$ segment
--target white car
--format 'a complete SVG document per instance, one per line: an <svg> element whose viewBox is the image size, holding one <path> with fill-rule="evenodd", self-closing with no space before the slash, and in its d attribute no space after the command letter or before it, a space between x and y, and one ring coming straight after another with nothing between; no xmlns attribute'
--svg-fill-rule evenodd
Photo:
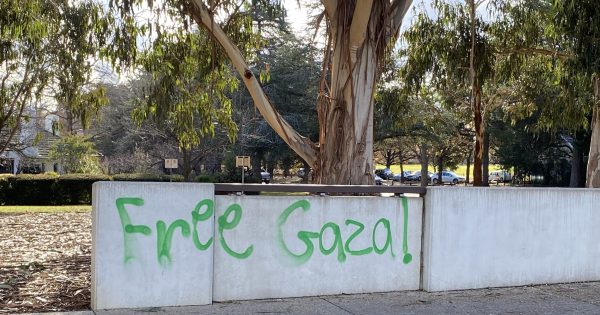
<svg viewBox="0 0 600 315"><path fill-rule="evenodd" d="M500 170L498 171L494 171L489 173L489 177L488 178L489 182L504 183L506 183L512 181L512 177L510 173L508 171L504 170Z"/></svg>
<svg viewBox="0 0 600 315"><path fill-rule="evenodd" d="M446 183L454 185L465 182L465 177L460 176L452 172L448 171L442 171L442 183ZM436 185L438 182L438 173L434 173L431 180L432 184Z"/></svg>

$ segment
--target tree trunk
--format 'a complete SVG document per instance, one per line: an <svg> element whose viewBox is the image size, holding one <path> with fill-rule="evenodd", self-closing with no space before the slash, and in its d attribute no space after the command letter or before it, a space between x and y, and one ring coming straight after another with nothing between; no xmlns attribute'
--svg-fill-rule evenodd
<svg viewBox="0 0 600 315"><path fill-rule="evenodd" d="M427 143L423 143L421 146L421 153L420 151L421 159L421 186L426 186L429 184L428 173L429 158L428 153L428 148Z"/></svg>
<svg viewBox="0 0 600 315"><path fill-rule="evenodd" d="M473 186L483 186L483 166L484 136L484 132L483 119L481 109L481 91L479 86L474 86L473 99L474 124L476 137L475 138L475 142L473 170Z"/></svg>
<svg viewBox="0 0 600 315"><path fill-rule="evenodd" d="M252 176L249 182L260 183L261 181L261 174L262 164L263 154L260 155L256 152L252 158L251 157Z"/></svg>
<svg viewBox="0 0 600 315"><path fill-rule="evenodd" d="M470 32L471 44L469 57L470 61L469 67L471 88L471 105L474 116L474 124L476 136L475 143L474 166L473 186L479 186L483 185L482 166L483 144L484 131L482 111L481 108L481 85L477 77L475 66L476 17L476 11L477 5L474 0L470 0L468 4L470 8Z"/></svg>
<svg viewBox="0 0 600 315"><path fill-rule="evenodd" d="M440 157L438 159L438 165L437 180L437 184L439 185L443 185L443 178L442 174L443 170L443 159L444 158Z"/></svg>
<svg viewBox="0 0 600 315"><path fill-rule="evenodd" d="M600 188L600 112L598 109L594 109L593 113L592 130L592 136L590 145L590 149L588 159L586 181L586 188Z"/></svg>
<svg viewBox="0 0 600 315"><path fill-rule="evenodd" d="M489 145L490 147L489 138L489 132L485 131L484 133L483 146L482 168L482 186L489 186Z"/></svg>
<svg viewBox="0 0 600 315"><path fill-rule="evenodd" d="M403 165L402 158L399 163L400 169L400 183L404 183L405 179L404 178L404 174Z"/></svg>
<svg viewBox="0 0 600 315"><path fill-rule="evenodd" d="M70 109L66 109L66 124L65 128L66 130L66 134L71 135L75 134L74 129L74 119L72 111Z"/></svg>
<svg viewBox="0 0 600 315"><path fill-rule="evenodd" d="M191 163L191 150L183 149L180 151L182 152L183 160L183 171L184 181L188 182L189 180L190 182L190 175L192 170Z"/></svg>
<svg viewBox="0 0 600 315"><path fill-rule="evenodd" d="M469 150L469 153L467 157L466 166L466 175L465 186L467 186L469 184L470 180L470 173L471 163L471 159L473 152L473 150Z"/></svg>
<svg viewBox="0 0 600 315"><path fill-rule="evenodd" d="M273 179L274 175L274 170L276 166L275 160L271 159L270 158L267 162L267 169L266 171L271 175L271 179Z"/></svg>
<svg viewBox="0 0 600 315"><path fill-rule="evenodd" d="M571 170L569 187L576 188L581 186L582 177L581 174L583 168L583 164L584 154L579 142L578 135L580 133L576 133L574 136L572 157L571 162Z"/></svg>
<svg viewBox="0 0 600 315"><path fill-rule="evenodd" d="M600 99L600 79L597 75L594 79L594 102L592 118L592 133L587 167L586 184L586 188L600 188L600 111L598 107Z"/></svg>
<svg viewBox="0 0 600 315"><path fill-rule="evenodd" d="M387 169L391 169L391 165L393 164L393 151L391 150L386 150L386 157L385 155L386 163L386 167Z"/></svg>
<svg viewBox="0 0 600 315"><path fill-rule="evenodd" d="M341 12L336 15L336 25L333 29L337 30L332 44L333 50L331 61L331 85L329 98L320 102L318 112L321 129L320 136L320 157L318 170L318 182L322 184L373 184L373 114L374 92L378 77L378 54L376 41L367 38L357 50L355 61L347 39L351 36L345 16Z"/></svg>

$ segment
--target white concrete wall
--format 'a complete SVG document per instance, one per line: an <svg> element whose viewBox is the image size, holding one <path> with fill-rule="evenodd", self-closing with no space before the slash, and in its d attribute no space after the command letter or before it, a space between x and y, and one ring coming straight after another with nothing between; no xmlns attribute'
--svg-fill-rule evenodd
<svg viewBox="0 0 600 315"><path fill-rule="evenodd" d="M216 196L216 212L214 280L214 301L307 296L348 293L360 293L405 290L415 290L419 288L422 214L422 198L407 198L407 255L403 252L404 212L401 198L387 197L276 197L254 196ZM381 219L389 221L391 246L381 254L373 252L373 237L379 249L383 249L388 237L384 223L376 224ZM346 220L352 220L364 225L364 230L354 238L350 240L352 234L358 229L358 224ZM299 238L300 230L313 233L306 243ZM337 243L333 230L339 227L339 243ZM319 234L323 229L322 250L320 246ZM240 218L236 225L227 222L233 222L237 213ZM230 211L226 220L223 214L229 209L238 209ZM222 230L221 237L219 225L231 228ZM339 244L332 252L327 254L334 244ZM358 250L366 250L359 256ZM375 238L373 231L377 224ZM286 208L290 213L286 218ZM304 259L299 256L305 253Z"/></svg>
<svg viewBox="0 0 600 315"><path fill-rule="evenodd" d="M425 209L424 263L423 288L428 291L434 291L566 282L600 280L600 190L543 188L480 188L435 187L427 189Z"/></svg>
<svg viewBox="0 0 600 315"><path fill-rule="evenodd" d="M214 197L214 186L209 184L112 182L96 182L93 187L93 235L92 258L92 309L99 309L211 304L212 300L212 284L213 252L211 247L200 251L194 244L194 235L202 244L211 239L214 232L214 216L209 214L207 219L193 222L192 212L200 201L207 200L211 203ZM124 212L120 213L117 206L119 198L130 198L124 206L131 225L147 234L137 233L124 225L125 220ZM209 205L200 208L198 214L204 213ZM170 242L170 252L166 250ZM171 229L172 238L168 237Z"/></svg>

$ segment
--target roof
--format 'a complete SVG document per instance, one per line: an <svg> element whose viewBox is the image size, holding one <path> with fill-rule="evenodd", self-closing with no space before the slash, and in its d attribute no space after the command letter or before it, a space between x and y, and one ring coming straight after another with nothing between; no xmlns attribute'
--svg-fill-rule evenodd
<svg viewBox="0 0 600 315"><path fill-rule="evenodd" d="M43 130L39 131L36 137L37 142L35 142L31 147L38 150L29 151L29 150L23 152L25 156L30 158L47 159L49 154L50 149L53 143L54 143L60 139L60 137L53 134L53 133ZM33 151L37 151L37 155L29 154Z"/></svg>

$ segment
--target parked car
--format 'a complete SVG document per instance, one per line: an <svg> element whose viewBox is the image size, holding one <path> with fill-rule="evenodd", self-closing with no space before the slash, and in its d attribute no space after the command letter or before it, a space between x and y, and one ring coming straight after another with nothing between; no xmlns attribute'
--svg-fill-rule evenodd
<svg viewBox="0 0 600 315"><path fill-rule="evenodd" d="M384 180L389 180L393 178L394 174L389 168L384 168L386 169L379 169L375 171L375 174L382 178Z"/></svg>
<svg viewBox="0 0 600 315"><path fill-rule="evenodd" d="M421 181L421 171L416 171L408 176L406 179L406 181L413 181L417 182ZM433 173L429 172L428 171L427 176L428 181L432 179L431 178L433 175Z"/></svg>
<svg viewBox="0 0 600 315"><path fill-rule="evenodd" d="M398 174L394 174L392 179L394 180L392 181L400 182L401 180L401 175L399 172ZM412 173L411 171L404 171L404 181L408 181L409 176L413 174Z"/></svg>
<svg viewBox="0 0 600 315"><path fill-rule="evenodd" d="M305 175L305 168L299 168L296 173L296 174L298 177L302 177L302 179ZM309 170L310 172L310 169Z"/></svg>
<svg viewBox="0 0 600 315"><path fill-rule="evenodd" d="M383 179L379 176L375 174L374 177L374 181L375 185L382 185L383 183Z"/></svg>
<svg viewBox="0 0 600 315"><path fill-rule="evenodd" d="M512 176L508 171L504 170L500 170L498 171L494 171L489 173L489 182L504 183L511 182L512 180Z"/></svg>
<svg viewBox="0 0 600 315"><path fill-rule="evenodd" d="M459 183L464 183L465 181L465 177L460 176L452 172L448 171L442 171L442 183L444 184L448 183L449 184L455 185ZM433 174L431 181L434 185L438 183L438 174L436 173L437 174Z"/></svg>
<svg viewBox="0 0 600 315"><path fill-rule="evenodd" d="M261 170L261 181L267 184L270 182L271 178L271 174L263 170Z"/></svg>

